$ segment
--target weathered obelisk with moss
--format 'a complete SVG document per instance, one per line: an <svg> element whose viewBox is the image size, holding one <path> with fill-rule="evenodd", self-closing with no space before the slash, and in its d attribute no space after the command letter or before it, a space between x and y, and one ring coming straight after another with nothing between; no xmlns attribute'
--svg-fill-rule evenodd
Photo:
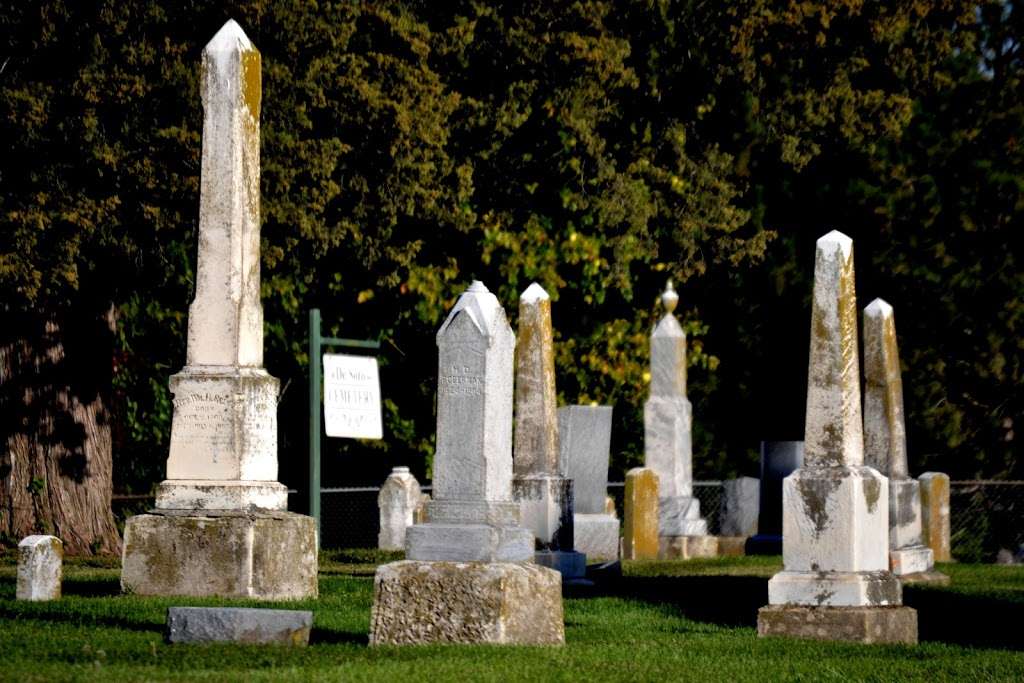
<svg viewBox="0 0 1024 683"><path fill-rule="evenodd" d="M890 570L904 581L948 582L948 576L934 571L933 551L923 543L920 483L909 476L904 416L902 382L893 307L878 297L863 310L864 364L865 385L864 419L865 460L868 465L877 469L889 478L889 518Z"/></svg>
<svg viewBox="0 0 1024 683"><path fill-rule="evenodd" d="M158 487L155 511L128 519L124 539L122 589L138 594L300 599L317 595L317 540L313 518L287 512L287 488L277 481L277 406L279 383L263 369L263 321L260 297L260 141L261 57L237 23L229 20L203 50L201 90L204 114L196 293L189 311L186 366L169 380L174 406L166 480Z"/></svg>
<svg viewBox="0 0 1024 683"><path fill-rule="evenodd" d="M811 336L803 466L783 481L783 570L769 581L769 605L759 611L758 630L761 636L781 635L832 640L917 643L917 614L912 608L902 607L902 586L889 570L889 528L888 479L864 463L864 444L860 389L857 316L852 239L834 230L818 240L812 302Z"/></svg>

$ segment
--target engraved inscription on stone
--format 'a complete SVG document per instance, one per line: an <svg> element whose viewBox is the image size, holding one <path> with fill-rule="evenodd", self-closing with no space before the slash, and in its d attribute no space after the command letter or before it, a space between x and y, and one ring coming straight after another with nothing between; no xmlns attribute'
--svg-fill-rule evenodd
<svg viewBox="0 0 1024 683"><path fill-rule="evenodd" d="M231 392L224 392L211 389L202 389L197 391L182 391L175 395L173 400L174 414L172 440L186 447L190 446L208 449L212 452L213 462L217 462L218 449L231 448L233 437L232 421L230 417L234 398Z"/></svg>
<svg viewBox="0 0 1024 683"><path fill-rule="evenodd" d="M269 450L276 453L277 443L277 428L275 416L276 410L276 385L266 384L247 386L243 398L243 414L242 433L246 441L247 450Z"/></svg>

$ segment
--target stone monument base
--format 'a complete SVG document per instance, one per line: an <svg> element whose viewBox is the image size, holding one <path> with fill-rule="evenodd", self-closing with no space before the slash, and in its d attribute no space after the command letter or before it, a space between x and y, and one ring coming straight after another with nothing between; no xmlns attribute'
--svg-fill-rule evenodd
<svg viewBox="0 0 1024 683"><path fill-rule="evenodd" d="M746 544L749 538L745 536L717 536L717 556L722 557L737 557L746 555Z"/></svg>
<svg viewBox="0 0 1024 683"><path fill-rule="evenodd" d="M371 645L394 645L444 643L536 644L564 645L564 625L561 576L556 571L528 563L436 562L400 561L378 567L375 577L369 641Z"/></svg>
<svg viewBox="0 0 1024 683"><path fill-rule="evenodd" d="M618 558L620 545L619 520L614 516L607 514L590 514L576 513L574 517L574 541L573 546L575 551L583 553L591 560L614 560Z"/></svg>
<svg viewBox="0 0 1024 683"><path fill-rule="evenodd" d="M702 535L700 536L659 536L659 550L658 559L678 559L709 558L718 557L718 537Z"/></svg>
<svg viewBox="0 0 1024 683"><path fill-rule="evenodd" d="M586 578L586 554L574 551L536 551L534 558L535 564L559 571L563 581L578 581Z"/></svg>
<svg viewBox="0 0 1024 683"><path fill-rule="evenodd" d="M918 623L916 610L903 606L885 606L814 607L790 605L770 605L760 609L758 615L758 637L780 636L831 641L848 641L868 644L877 643L891 643L918 644Z"/></svg>
<svg viewBox="0 0 1024 683"><path fill-rule="evenodd" d="M932 549L922 545L913 547L890 550L890 568L891 572L901 578L906 575L922 573L930 571L934 565Z"/></svg>
<svg viewBox="0 0 1024 683"><path fill-rule="evenodd" d="M276 481L228 481L206 480L165 480L157 487L155 506L158 510L193 510L212 511L257 509L272 510L287 510L288 487Z"/></svg>
<svg viewBox="0 0 1024 683"><path fill-rule="evenodd" d="M318 595L317 575L318 567L316 523L313 518L285 511L209 511L205 512L160 510L127 518L124 534L121 586L123 592L140 595L185 596L208 596L281 600L314 598Z"/></svg>
<svg viewBox="0 0 1024 683"><path fill-rule="evenodd" d="M949 576L938 571L930 570L931 571L922 572L899 576L899 580L903 585L914 584L923 584L940 586L949 585L951 581Z"/></svg>
<svg viewBox="0 0 1024 683"><path fill-rule="evenodd" d="M770 605L834 606L838 607L857 606L897 606L902 604L902 587L899 580L887 571L859 572L816 572L782 571L771 577L768 586Z"/></svg>
<svg viewBox="0 0 1024 683"><path fill-rule="evenodd" d="M481 524L448 524L431 521L409 527L406 531L406 556L411 559L423 561L435 561L450 560L466 562L523 562L533 559L535 545L533 532L522 527Z"/></svg>

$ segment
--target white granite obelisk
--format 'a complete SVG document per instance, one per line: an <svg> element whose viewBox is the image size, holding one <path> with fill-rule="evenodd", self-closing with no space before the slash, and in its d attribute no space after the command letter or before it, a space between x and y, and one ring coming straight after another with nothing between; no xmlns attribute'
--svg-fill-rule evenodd
<svg viewBox="0 0 1024 683"><path fill-rule="evenodd" d="M922 541L922 514L919 482L909 476L908 469L901 373L895 327L893 307L878 297L863 310L865 396L864 401L864 428L865 462L889 478L889 516L890 570L904 581L917 579L947 581L948 577L934 572L933 552Z"/></svg>
<svg viewBox="0 0 1024 683"><path fill-rule="evenodd" d="M439 352L436 451L433 462L433 499L427 503L427 523L411 526L406 532L406 560L377 568L370 636L371 645L448 642L479 643L560 644L565 641L559 572L534 564L534 532L520 526L520 509L512 496L513 356L516 340L500 302L481 282L475 281L461 296L436 335Z"/></svg>
<svg viewBox="0 0 1024 683"><path fill-rule="evenodd" d="M586 556L574 550L573 505L573 486L560 467L559 435L550 295L535 281L520 295L515 371L515 420L513 466L513 496L520 506L522 524L533 531L537 550L535 562L559 570L565 580L577 580L584 577L586 570Z"/></svg>
<svg viewBox="0 0 1024 683"><path fill-rule="evenodd" d="M783 570L769 581L769 606L759 612L759 634L881 642L917 642L916 611L902 607L901 583L889 572L888 533L888 480L876 470L864 465L864 445L860 395L857 317L852 239L834 230L818 240L815 266L804 456L803 466L783 481Z"/></svg>
<svg viewBox="0 0 1024 683"><path fill-rule="evenodd" d="M645 465L656 472L659 483L659 533L661 558L715 555L714 538L708 536L708 524L700 515L700 502L693 494L691 429L692 425L692 408L686 394L687 356L686 335L673 313L679 301L670 279L661 298L665 313L650 336L650 395L644 406Z"/></svg>
<svg viewBox="0 0 1024 683"><path fill-rule="evenodd" d="M277 481L277 415L278 381L263 369L263 322L260 298L260 148L261 57L237 23L229 20L202 51L202 94L204 116L196 293L189 312L186 366L170 379L173 409L167 479L158 487L154 514L131 517L125 529L123 587L139 594L171 594L282 598L303 598L316 594L316 536L312 518L287 513L287 488Z"/></svg>

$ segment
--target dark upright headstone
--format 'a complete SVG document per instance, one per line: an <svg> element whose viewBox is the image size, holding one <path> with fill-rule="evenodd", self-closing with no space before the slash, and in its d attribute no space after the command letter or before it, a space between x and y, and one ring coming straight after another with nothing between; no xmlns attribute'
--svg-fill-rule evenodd
<svg viewBox="0 0 1024 683"><path fill-rule="evenodd" d="M758 523L758 533L746 542L746 555L777 555L782 553L782 483L784 478L803 465L804 441L767 441L761 443L760 511Z"/></svg>

